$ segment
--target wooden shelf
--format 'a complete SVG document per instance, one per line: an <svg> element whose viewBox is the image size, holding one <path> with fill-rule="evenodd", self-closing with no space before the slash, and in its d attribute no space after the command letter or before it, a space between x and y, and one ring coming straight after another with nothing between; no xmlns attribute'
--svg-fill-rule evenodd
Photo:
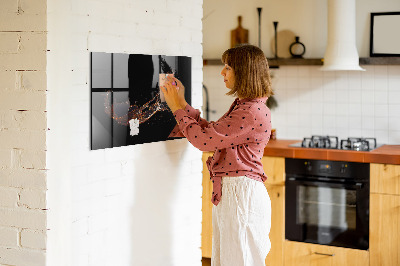
<svg viewBox="0 0 400 266"><path fill-rule="evenodd" d="M320 58L279 58L277 59L273 58L269 58L268 60L270 67L278 67L282 65L323 65L322 59Z"/></svg>
<svg viewBox="0 0 400 266"><path fill-rule="evenodd" d="M359 63L360 61L360 65L400 65L400 57L368 57L366 58L360 58Z"/></svg>
<svg viewBox="0 0 400 266"><path fill-rule="evenodd" d="M277 59L273 58L269 58L268 60L270 68L275 68L280 66L299 65L323 65L323 58L279 58ZM369 57L365 58L359 58L360 65L400 65L400 57ZM203 59L203 66L210 65L222 65L221 59Z"/></svg>
<svg viewBox="0 0 400 266"><path fill-rule="evenodd" d="M270 67L278 67L281 65L322 65L322 59L320 58L277 58L279 59L272 58L268 58L268 62ZM222 65L222 63L220 59L204 59L203 61L203 65Z"/></svg>

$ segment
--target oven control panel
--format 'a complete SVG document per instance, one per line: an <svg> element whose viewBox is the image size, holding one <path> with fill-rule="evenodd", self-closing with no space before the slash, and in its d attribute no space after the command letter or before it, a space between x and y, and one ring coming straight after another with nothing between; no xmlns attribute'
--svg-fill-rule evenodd
<svg viewBox="0 0 400 266"><path fill-rule="evenodd" d="M322 176L340 178L348 178L365 179L369 179L369 164L367 163L350 162L336 161L318 160L298 159L286 158L286 162L285 166L286 170L286 174L304 176Z"/></svg>

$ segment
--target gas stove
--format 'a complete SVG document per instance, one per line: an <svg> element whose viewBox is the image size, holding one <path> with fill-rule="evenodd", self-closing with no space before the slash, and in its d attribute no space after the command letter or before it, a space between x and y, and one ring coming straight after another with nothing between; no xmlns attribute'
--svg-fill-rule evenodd
<svg viewBox="0 0 400 266"><path fill-rule="evenodd" d="M310 137L305 137L302 142L297 143L289 145L293 147L312 148L335 149L345 150L366 151L370 151L378 147L383 145L377 145L376 138L348 137L350 138L339 140L338 136L322 136L314 135Z"/></svg>

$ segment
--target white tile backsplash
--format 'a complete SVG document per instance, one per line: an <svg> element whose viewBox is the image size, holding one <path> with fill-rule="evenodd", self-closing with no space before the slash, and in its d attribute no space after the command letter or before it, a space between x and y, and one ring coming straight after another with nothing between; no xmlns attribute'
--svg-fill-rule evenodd
<svg viewBox="0 0 400 266"><path fill-rule="evenodd" d="M295 89L299 88L298 79L297 77L292 77L290 76L286 78L287 84L286 82L286 87L289 89Z"/></svg>
<svg viewBox="0 0 400 266"><path fill-rule="evenodd" d="M362 89L361 91L361 95L362 103L365 104L374 103L374 91L366 90L367 89Z"/></svg>
<svg viewBox="0 0 400 266"><path fill-rule="evenodd" d="M377 138L378 144L384 143L388 143L389 139L388 138L388 131L386 130L375 130L375 137Z"/></svg>
<svg viewBox="0 0 400 266"><path fill-rule="evenodd" d="M362 100L362 90L360 89L358 90L349 90L348 93L348 97L349 103L356 103L360 104Z"/></svg>
<svg viewBox="0 0 400 266"><path fill-rule="evenodd" d="M336 108L335 103L327 103L323 105L323 114L324 116L328 116L335 115L336 113Z"/></svg>
<svg viewBox="0 0 400 266"><path fill-rule="evenodd" d="M375 79L382 77L382 78L387 79L388 70L388 66L386 65L378 65L374 66L374 75Z"/></svg>
<svg viewBox="0 0 400 266"><path fill-rule="evenodd" d="M374 85L375 91L387 91L388 87L388 80L387 75L385 76L381 75L383 76L376 77L374 81Z"/></svg>
<svg viewBox="0 0 400 266"><path fill-rule="evenodd" d="M278 69L271 70L273 77L273 87L278 104L278 108L272 110L272 127L277 129L277 137L281 139L299 139L313 134L336 135L340 138L355 137L376 137L379 143L400 144L400 66L384 65L362 65L367 71L342 71L334 72L320 71L318 66L282 66ZM204 69L204 83L213 89L215 95L219 91L226 92L226 89L220 80L219 73L215 74L208 72L207 65ZM216 102L211 96L210 106L229 106L234 99L222 95ZM228 108L221 108L214 116L217 120Z"/></svg>
<svg viewBox="0 0 400 266"><path fill-rule="evenodd" d="M397 105L400 104L400 87L399 90L396 91L392 90L388 92L388 102L389 104L393 104Z"/></svg>
<svg viewBox="0 0 400 266"><path fill-rule="evenodd" d="M386 104L376 104L375 107L375 117L383 117L387 118L388 116L388 105Z"/></svg>
<svg viewBox="0 0 400 266"><path fill-rule="evenodd" d="M340 116L346 117L347 118L349 107L349 105L345 103L338 102L337 104L336 102L336 114Z"/></svg>
<svg viewBox="0 0 400 266"><path fill-rule="evenodd" d="M390 122L388 123L389 127L389 130L396 131L400 131L400 117L393 117L389 119Z"/></svg>
<svg viewBox="0 0 400 266"><path fill-rule="evenodd" d="M372 103L362 103L361 108L362 106L362 117L368 117L373 118L374 114L374 104Z"/></svg>
<svg viewBox="0 0 400 266"><path fill-rule="evenodd" d="M388 90L391 91L396 91L400 90L400 74L397 74L397 76L389 76L388 81Z"/></svg>
<svg viewBox="0 0 400 266"><path fill-rule="evenodd" d="M399 117L400 115L400 106L399 104L395 105L397 104L389 104L388 107L388 112L389 117Z"/></svg>
<svg viewBox="0 0 400 266"><path fill-rule="evenodd" d="M387 143L398 143L396 144L400 143L400 131L389 131L389 136L388 136L389 138Z"/></svg>
<svg viewBox="0 0 400 266"><path fill-rule="evenodd" d="M374 96L374 100L376 104L386 104L388 101L388 94L387 90L376 90Z"/></svg>

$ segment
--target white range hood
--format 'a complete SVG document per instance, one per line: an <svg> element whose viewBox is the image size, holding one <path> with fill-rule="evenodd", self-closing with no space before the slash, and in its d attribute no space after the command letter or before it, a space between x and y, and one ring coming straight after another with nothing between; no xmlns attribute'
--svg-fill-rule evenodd
<svg viewBox="0 0 400 266"><path fill-rule="evenodd" d="M325 71L332 71L349 70L366 71L359 66L359 58L356 46L356 22L355 17L356 13L355 6L356 8L355 0L328 0L328 41L323 63L324 65L319 69Z"/></svg>

